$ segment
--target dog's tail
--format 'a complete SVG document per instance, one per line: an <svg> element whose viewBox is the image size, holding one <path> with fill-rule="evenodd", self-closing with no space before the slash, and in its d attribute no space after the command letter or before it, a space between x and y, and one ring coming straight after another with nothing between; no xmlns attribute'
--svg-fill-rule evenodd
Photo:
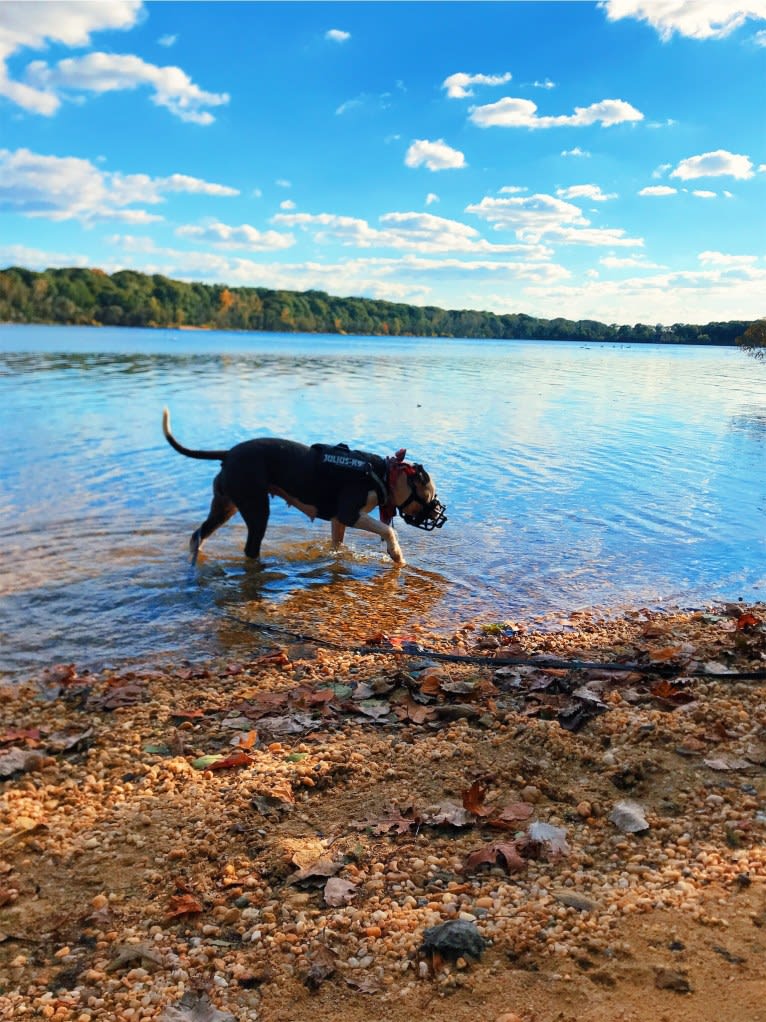
<svg viewBox="0 0 766 1022"><path fill-rule="evenodd" d="M216 451L206 451L189 449L180 444L172 435L171 430L169 409L166 406L163 410L162 422L163 432L169 444L177 451L181 454L194 459L211 460L216 460L221 461L228 452L224 450Z"/></svg>

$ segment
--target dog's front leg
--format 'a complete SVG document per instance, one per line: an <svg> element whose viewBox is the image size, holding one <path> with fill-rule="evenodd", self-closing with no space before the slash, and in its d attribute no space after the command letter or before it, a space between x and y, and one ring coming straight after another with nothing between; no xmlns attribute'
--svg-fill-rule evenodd
<svg viewBox="0 0 766 1022"><path fill-rule="evenodd" d="M333 518L331 521L331 533L332 549L338 549L342 544L344 539L346 527L338 518Z"/></svg>
<svg viewBox="0 0 766 1022"><path fill-rule="evenodd" d="M388 554L397 566L404 566L406 562L401 551L394 529L390 526L372 517L366 512L361 512L357 520L352 527L381 536L386 543Z"/></svg>

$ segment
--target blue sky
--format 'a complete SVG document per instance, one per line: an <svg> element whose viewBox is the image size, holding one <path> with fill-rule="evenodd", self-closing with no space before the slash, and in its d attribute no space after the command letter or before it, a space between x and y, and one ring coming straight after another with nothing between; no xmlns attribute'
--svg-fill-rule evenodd
<svg viewBox="0 0 766 1022"><path fill-rule="evenodd" d="M757 318L766 315L766 0L608 0L602 3L143 3L138 0L25 2L0 4L0 266L82 266L155 272L182 279L357 295L423 304L621 323L665 323Z"/></svg>

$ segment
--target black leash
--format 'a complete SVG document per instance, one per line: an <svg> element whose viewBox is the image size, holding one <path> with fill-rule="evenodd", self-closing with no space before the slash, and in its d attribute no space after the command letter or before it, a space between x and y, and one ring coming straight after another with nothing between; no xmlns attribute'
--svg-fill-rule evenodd
<svg viewBox="0 0 766 1022"><path fill-rule="evenodd" d="M452 654L428 650L414 642L404 642L398 646L348 646L315 636L291 631L280 626L246 620L225 612L224 616L242 626L255 630L274 633L296 641L310 643L340 652L365 656L375 655L421 657L437 661L488 666L496 668L508 666L528 666L542 669L589 670L647 674L672 677L676 676L717 681L753 681L766 680L766 670L721 674L699 671L685 673L671 664L606 663L543 657L495 657L465 654Z"/></svg>

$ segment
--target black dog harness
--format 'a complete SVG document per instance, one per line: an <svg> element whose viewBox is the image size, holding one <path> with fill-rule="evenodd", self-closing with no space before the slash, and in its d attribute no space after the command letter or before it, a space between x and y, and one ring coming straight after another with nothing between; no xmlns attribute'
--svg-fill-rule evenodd
<svg viewBox="0 0 766 1022"><path fill-rule="evenodd" d="M311 446L317 457L315 478L317 489L318 517L328 519L334 517L337 494L350 485L366 494L371 489L375 489L380 507L384 506L388 499L388 490L385 482L387 475L385 458L363 451L352 450L345 444L331 445L315 444ZM344 524L353 525L357 518Z"/></svg>
<svg viewBox="0 0 766 1022"><path fill-rule="evenodd" d="M435 496L431 501L423 501L412 484L428 485L430 478L422 465L404 463L405 449L400 449L393 458L384 458L368 452L352 450L345 444L331 445L315 444L311 447L317 454L317 481L320 497L317 517L328 518L333 515L324 513L330 506L331 496L349 484L362 484L367 490L374 489L378 498L381 520L388 525L397 512L407 524L428 531L442 527L446 519L445 509ZM390 495L397 479L402 474L406 476L411 491L409 497L399 505L395 505ZM414 503L420 505L417 511L407 513L403 510Z"/></svg>

